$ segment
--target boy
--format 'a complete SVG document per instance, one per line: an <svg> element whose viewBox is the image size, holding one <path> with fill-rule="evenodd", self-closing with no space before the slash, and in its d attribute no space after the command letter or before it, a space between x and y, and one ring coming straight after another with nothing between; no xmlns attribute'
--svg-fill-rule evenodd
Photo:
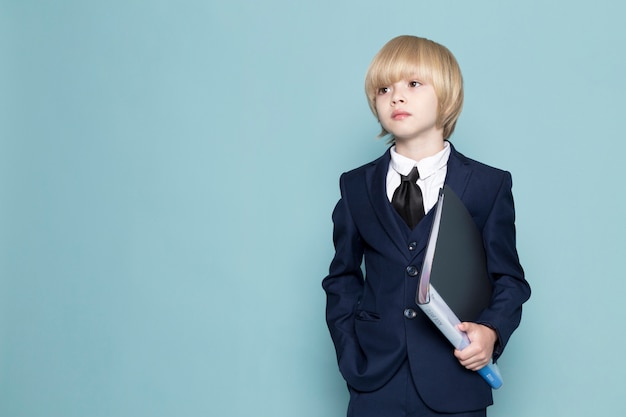
<svg viewBox="0 0 626 417"><path fill-rule="evenodd" d="M339 367L350 392L348 417L399 417L436 416L477 417L486 415L486 407L492 404L492 390L475 371L500 356L509 338L520 322L522 305L530 296L530 289L518 259L515 243L514 210L510 174L466 158L447 141L454 129L463 103L462 75L454 56L443 46L426 39L410 36L400 36L389 41L374 58L366 75L365 88L370 108L382 126L381 136L391 135L392 147L379 159L342 175L340 180L341 198L333 211L335 255L323 284L327 297L327 322L336 350ZM462 351L455 350L415 304L416 287L439 190L445 184L450 186L465 204L482 233L493 292L491 303L474 323L464 322L459 327L468 334L472 344ZM364 259L365 276L360 268Z"/></svg>

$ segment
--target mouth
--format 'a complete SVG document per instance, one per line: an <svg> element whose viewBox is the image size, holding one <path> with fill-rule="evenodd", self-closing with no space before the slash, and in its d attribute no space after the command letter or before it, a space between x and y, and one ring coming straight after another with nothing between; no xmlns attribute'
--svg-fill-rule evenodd
<svg viewBox="0 0 626 417"><path fill-rule="evenodd" d="M397 110L392 113L391 118L394 120L402 120L410 116L411 116L411 114L407 112Z"/></svg>

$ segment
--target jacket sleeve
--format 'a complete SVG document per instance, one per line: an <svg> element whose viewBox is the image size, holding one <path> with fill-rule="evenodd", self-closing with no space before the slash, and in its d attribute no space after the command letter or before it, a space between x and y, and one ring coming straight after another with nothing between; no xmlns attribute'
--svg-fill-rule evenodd
<svg viewBox="0 0 626 417"><path fill-rule="evenodd" d="M364 281L361 265L364 251L362 242L358 231L351 215L345 190L345 174L340 178L341 198L334 209L332 217L334 226L333 235L335 254L330 266L328 275L323 280L322 285L327 295L326 318L329 329L336 351L339 362L346 350L350 351L354 354L360 351L354 330L354 316L356 307L363 291Z"/></svg>
<svg viewBox="0 0 626 417"><path fill-rule="evenodd" d="M524 272L520 264L516 248L515 214L512 190L512 181L510 173L505 172L482 231L485 248L488 269L493 283L493 293L490 305L480 316L477 322L486 325L495 329L498 335L498 342L494 350L494 361L501 355L510 337L521 321L522 305L530 296L530 287L524 277Z"/></svg>

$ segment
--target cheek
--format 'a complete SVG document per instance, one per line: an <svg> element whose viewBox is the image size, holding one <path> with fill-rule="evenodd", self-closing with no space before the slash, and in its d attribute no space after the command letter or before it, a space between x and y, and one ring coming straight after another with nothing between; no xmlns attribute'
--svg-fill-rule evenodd
<svg viewBox="0 0 626 417"><path fill-rule="evenodd" d="M376 111L378 117L380 118L381 114L381 110L384 109L385 105L385 101L383 97L379 97L375 98L374 104Z"/></svg>
<svg viewBox="0 0 626 417"><path fill-rule="evenodd" d="M383 123L385 118L387 117L386 114L385 110L384 112L384 107L380 101L379 100L376 104L376 117L380 123Z"/></svg>

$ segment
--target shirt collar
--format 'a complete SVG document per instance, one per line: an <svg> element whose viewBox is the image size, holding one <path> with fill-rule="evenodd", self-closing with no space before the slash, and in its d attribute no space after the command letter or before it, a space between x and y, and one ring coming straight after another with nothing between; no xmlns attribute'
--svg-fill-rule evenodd
<svg viewBox="0 0 626 417"><path fill-rule="evenodd" d="M393 169L400 174L405 176L409 174L413 167L417 166L420 174L420 179L425 179L446 166L450 153L450 145L448 141L444 141L444 149L429 157L422 159L418 162L414 160L397 153L394 145L390 150L391 159L390 164Z"/></svg>

